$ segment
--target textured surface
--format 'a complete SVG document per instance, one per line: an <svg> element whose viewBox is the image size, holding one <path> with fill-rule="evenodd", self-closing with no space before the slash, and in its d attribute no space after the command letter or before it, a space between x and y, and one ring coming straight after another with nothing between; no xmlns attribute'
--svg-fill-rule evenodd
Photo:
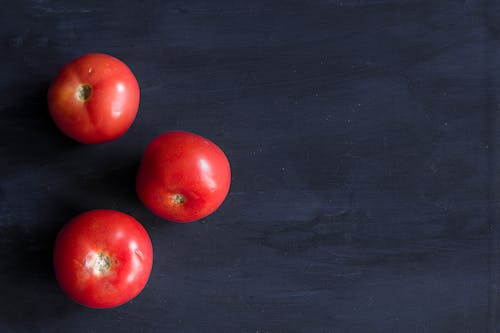
<svg viewBox="0 0 500 333"><path fill-rule="evenodd" d="M97 1L38 1L11 1L1 9L0 54L0 332L98 332L102 331L221 332L493 332L500 327L498 294L499 266L498 196L500 84L500 1L394 1L389 0L301 1ZM57 287L51 267L51 248L58 229L72 216L92 208L115 208L142 220L154 243L155 259L151 279L145 291L132 302L113 310L97 311L80 307L66 298ZM172 129L189 130L210 138L225 150L232 164L233 180L230 194L220 210L201 222L183 225L161 222L140 204L134 192L134 176L143 150L154 136ZM123 60L132 68L141 86L141 108L131 131L115 142L94 146L80 145L61 135L48 117L45 96L49 82L62 64L86 52L106 52Z"/></svg>

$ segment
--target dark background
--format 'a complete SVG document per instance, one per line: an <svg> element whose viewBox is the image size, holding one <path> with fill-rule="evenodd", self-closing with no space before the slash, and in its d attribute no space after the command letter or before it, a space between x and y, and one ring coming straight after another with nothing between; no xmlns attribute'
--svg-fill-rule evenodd
<svg viewBox="0 0 500 333"><path fill-rule="evenodd" d="M271 332L493 332L500 328L498 223L499 189L500 37L500 1L325 0L321 1L49 1L3 1L0 16L0 332ZM131 302L113 310L91 310L75 304L59 290L52 271L51 250L57 232L72 216L93 208L112 208L131 214L143 223L152 237L155 253L153 272L145 291ZM202 221L184 225L164 222L142 206L135 194L134 179L139 160L148 142L157 135L172 129L190 130L214 140L228 155L233 171L231 193L218 211ZM107 52L129 64L141 85L141 104L137 119L125 136L111 143L89 146L78 144L60 134L48 115L45 95L50 81L64 63L86 52Z"/></svg>

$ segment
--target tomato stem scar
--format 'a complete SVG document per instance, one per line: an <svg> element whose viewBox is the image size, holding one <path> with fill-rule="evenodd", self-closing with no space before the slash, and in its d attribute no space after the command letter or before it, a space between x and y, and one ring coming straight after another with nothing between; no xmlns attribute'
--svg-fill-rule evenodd
<svg viewBox="0 0 500 333"><path fill-rule="evenodd" d="M172 200L174 204L181 204L185 203L186 199L182 194L175 194L172 196Z"/></svg>
<svg viewBox="0 0 500 333"><path fill-rule="evenodd" d="M94 274L102 274L110 270L111 267L113 263L113 259L108 255L104 253L100 252L88 258L85 263L85 266L92 270L93 270Z"/></svg>
<svg viewBox="0 0 500 333"><path fill-rule="evenodd" d="M76 94L77 98L82 102L86 102L90 98L92 90L91 86L88 84L80 84L82 85L78 86Z"/></svg>
<svg viewBox="0 0 500 333"><path fill-rule="evenodd" d="M96 269L101 272L105 271L109 269L111 265L111 261L109 256L102 254L104 253L99 253L96 258L94 269Z"/></svg>

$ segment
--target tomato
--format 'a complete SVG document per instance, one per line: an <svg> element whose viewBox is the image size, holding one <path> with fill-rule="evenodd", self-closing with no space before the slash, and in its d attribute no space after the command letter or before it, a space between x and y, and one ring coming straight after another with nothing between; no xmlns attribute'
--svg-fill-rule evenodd
<svg viewBox="0 0 500 333"><path fill-rule="evenodd" d="M109 55L103 54L87 54L73 60L65 65L53 81L48 92L48 102L50 114L61 131L70 137L82 143L101 143L113 140L124 134L132 124L137 114L140 96L140 90L137 80L129 68L121 61Z"/></svg>
<svg viewBox="0 0 500 333"><path fill-rule="evenodd" d="M228 159L222 150L215 144L207 139L192 133L180 131L172 131L159 136L148 145L140 165L136 180L136 190L141 201L154 213L166 219L176 222L189 222L200 219L214 212L223 202L229 190L231 177Z"/></svg>
<svg viewBox="0 0 500 333"><path fill-rule="evenodd" d="M140 223L129 215L113 210L92 210L79 215L66 224L60 232L56 240L53 254L55 274L59 284L65 293L76 302L92 308L111 308L122 304L132 299L142 291L148 280L152 267L153 253L151 241L146 231Z"/></svg>

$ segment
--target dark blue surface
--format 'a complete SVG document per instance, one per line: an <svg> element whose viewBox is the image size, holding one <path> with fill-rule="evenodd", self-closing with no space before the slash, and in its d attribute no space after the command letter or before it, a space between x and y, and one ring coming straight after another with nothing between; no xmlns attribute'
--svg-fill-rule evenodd
<svg viewBox="0 0 500 333"><path fill-rule="evenodd" d="M0 13L0 266L0 332L112 332L117 331L200 332L495 332L499 327L499 303L498 158L500 98L500 5L499 1L361 1L101 1L36 1L5 2ZM146 226L156 250L153 271L145 292L130 303L112 310L90 310L73 303L60 292L52 273L51 248L58 229L72 216L93 208L114 208L133 215ZM203 221L184 225L164 222L145 210L134 193L134 176L146 144L156 135L172 129L190 130L214 140L228 154L233 170L232 190L220 210ZM48 116L45 95L50 81L65 62L86 52L106 52L128 63L141 85L141 107L135 123L126 135L111 143L93 146L80 145L61 135Z"/></svg>

